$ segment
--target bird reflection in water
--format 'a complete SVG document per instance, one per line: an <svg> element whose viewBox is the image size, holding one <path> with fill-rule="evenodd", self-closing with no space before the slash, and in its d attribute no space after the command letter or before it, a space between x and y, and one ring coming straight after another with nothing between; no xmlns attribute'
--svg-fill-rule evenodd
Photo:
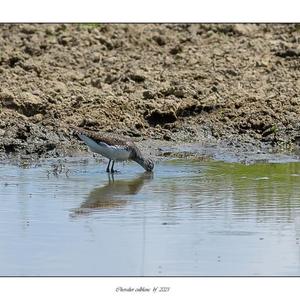
<svg viewBox="0 0 300 300"><path fill-rule="evenodd" d="M108 174L108 183L104 186L93 189L89 194L86 200L82 203L80 207L74 210L72 216L78 215L82 215L91 213L97 210L108 209L112 209L124 206L130 201L122 199L122 196L130 195L134 195L138 193L147 181L148 182L153 179L153 173L146 172L131 180L115 180L113 174Z"/></svg>

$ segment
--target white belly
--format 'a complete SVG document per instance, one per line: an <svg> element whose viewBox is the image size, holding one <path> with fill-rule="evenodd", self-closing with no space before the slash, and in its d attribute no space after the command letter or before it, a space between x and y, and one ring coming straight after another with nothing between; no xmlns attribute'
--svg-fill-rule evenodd
<svg viewBox="0 0 300 300"><path fill-rule="evenodd" d="M79 133L79 137L87 144L91 151L100 154L105 157L116 161L121 161L128 160L129 158L129 151L120 146L111 146L104 143L99 144L90 138L84 135L80 134Z"/></svg>

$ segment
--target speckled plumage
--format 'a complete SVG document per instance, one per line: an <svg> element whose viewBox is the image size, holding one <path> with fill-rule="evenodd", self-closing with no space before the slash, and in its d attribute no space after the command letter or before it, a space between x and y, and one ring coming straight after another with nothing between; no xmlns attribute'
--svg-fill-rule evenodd
<svg viewBox="0 0 300 300"><path fill-rule="evenodd" d="M74 126L70 126L79 137L82 140L86 143L93 152L100 154L106 157L110 160L107 169L108 173L111 159L113 162L111 172L114 172L113 167L115 161L133 160L138 163L148 171L152 171L154 165L151 159L145 159L140 151L133 141L126 137L121 137L114 135L96 132L90 130L82 129Z"/></svg>

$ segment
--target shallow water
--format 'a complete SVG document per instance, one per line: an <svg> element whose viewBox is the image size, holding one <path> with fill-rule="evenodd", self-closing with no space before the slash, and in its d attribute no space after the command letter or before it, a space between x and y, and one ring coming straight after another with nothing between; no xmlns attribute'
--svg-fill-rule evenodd
<svg viewBox="0 0 300 300"><path fill-rule="evenodd" d="M139 166L134 164L119 165L120 172L112 177L105 173L105 165L94 160L75 160L65 163L65 169L52 173L51 161L40 166L25 168L9 165L0 165L0 275L127 275L140 276L197 275L300 275L300 163L262 164L246 165L235 163L171 160L158 163L153 175L145 174Z"/></svg>

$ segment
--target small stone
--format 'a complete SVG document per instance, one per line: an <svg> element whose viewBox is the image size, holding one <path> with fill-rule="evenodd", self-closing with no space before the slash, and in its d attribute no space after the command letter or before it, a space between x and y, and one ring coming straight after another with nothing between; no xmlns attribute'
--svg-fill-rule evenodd
<svg viewBox="0 0 300 300"><path fill-rule="evenodd" d="M138 74L129 74L128 77L132 80L138 83L144 82L146 78L145 77L144 75Z"/></svg>
<svg viewBox="0 0 300 300"><path fill-rule="evenodd" d="M254 32L256 29L257 31L257 25L255 24L237 24L233 25L233 31L238 34L247 36Z"/></svg>
<svg viewBox="0 0 300 300"><path fill-rule="evenodd" d="M90 119L84 118L86 119L83 119L79 125L79 127L90 127L97 126L100 124L95 120Z"/></svg>
<svg viewBox="0 0 300 300"><path fill-rule="evenodd" d="M13 93L6 89L5 90L4 88L0 94L0 101L2 105L2 107L11 108L15 108L19 107L19 105L16 100Z"/></svg>
<svg viewBox="0 0 300 300"><path fill-rule="evenodd" d="M153 91L147 90L143 92L143 95L144 99L154 99L155 95L155 93L151 92Z"/></svg>
<svg viewBox="0 0 300 300"><path fill-rule="evenodd" d="M177 89L175 89L173 93L174 96L178 98L183 98L185 95L184 90L179 88Z"/></svg>
<svg viewBox="0 0 300 300"><path fill-rule="evenodd" d="M64 45L62 46L66 46L72 44L73 44L73 43L75 39L73 39L73 37L65 35L61 35L63 36L59 36L57 40L59 44Z"/></svg>
<svg viewBox="0 0 300 300"><path fill-rule="evenodd" d="M170 135L166 133L166 134L163 135L163 139L169 141L171 140L171 136Z"/></svg>
<svg viewBox="0 0 300 300"><path fill-rule="evenodd" d="M161 36L154 36L153 39L159 46L164 46L166 44L165 39Z"/></svg>
<svg viewBox="0 0 300 300"><path fill-rule="evenodd" d="M110 74L109 73L105 79L105 83L110 84L111 84L117 80L117 77Z"/></svg>
<svg viewBox="0 0 300 300"><path fill-rule="evenodd" d="M20 29L21 32L27 34L34 34L36 31L36 27L34 25L28 24L24 24Z"/></svg>
<svg viewBox="0 0 300 300"><path fill-rule="evenodd" d="M38 56L42 54L41 48L37 46L33 45L27 45L24 50L24 52L30 55L31 56Z"/></svg>
<svg viewBox="0 0 300 300"><path fill-rule="evenodd" d="M40 97L36 96L31 93L27 92L23 92L20 96L20 100L19 101L21 105L20 112L25 115L29 117L34 115L43 110L43 103Z"/></svg>
<svg viewBox="0 0 300 300"><path fill-rule="evenodd" d="M100 61L101 57L100 53L94 53L92 56L92 60L94 63L98 63Z"/></svg>
<svg viewBox="0 0 300 300"><path fill-rule="evenodd" d="M175 47L170 50L170 54L175 55L181 52L182 52L182 47L181 46L177 46Z"/></svg>
<svg viewBox="0 0 300 300"><path fill-rule="evenodd" d="M232 76L237 76L238 74L235 70L231 69L229 69L225 72L228 72L226 73Z"/></svg>
<svg viewBox="0 0 300 300"><path fill-rule="evenodd" d="M129 130L125 133L129 136L134 137L140 137L141 135L141 134L138 130L132 129L133 130Z"/></svg>
<svg viewBox="0 0 300 300"><path fill-rule="evenodd" d="M94 77L91 81L91 84L92 86L100 89L102 87L101 83L101 79L99 78L94 79Z"/></svg>
<svg viewBox="0 0 300 300"><path fill-rule="evenodd" d="M44 117L43 116L43 115L39 113L35 115L31 118L32 123L33 122L34 123L38 123L42 121Z"/></svg>
<svg viewBox="0 0 300 300"><path fill-rule="evenodd" d="M145 127L144 126L142 123L136 123L135 126L135 128L139 130Z"/></svg>
<svg viewBox="0 0 300 300"><path fill-rule="evenodd" d="M215 93L219 90L218 89L214 84L211 88L211 91Z"/></svg>
<svg viewBox="0 0 300 300"><path fill-rule="evenodd" d="M56 81L55 83L54 81L54 85L53 88L55 92L60 93L66 93L68 90L66 86L63 82Z"/></svg>

